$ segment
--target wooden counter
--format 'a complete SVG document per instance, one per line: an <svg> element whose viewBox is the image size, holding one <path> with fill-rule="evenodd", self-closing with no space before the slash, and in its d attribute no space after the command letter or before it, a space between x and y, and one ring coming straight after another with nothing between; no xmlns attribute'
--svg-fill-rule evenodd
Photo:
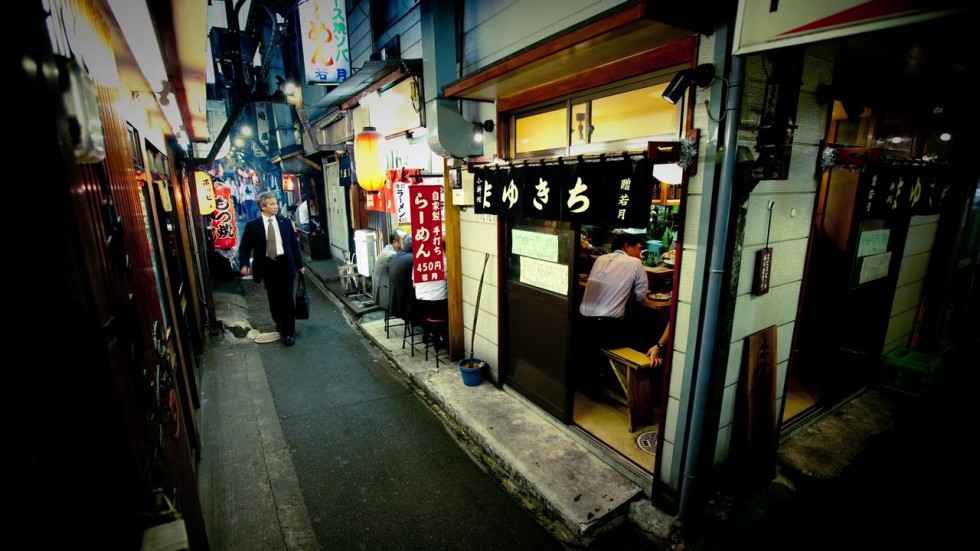
<svg viewBox="0 0 980 551"><path fill-rule="evenodd" d="M652 300L648 297L637 303L640 306L653 310L660 310L667 309L671 306L672 300L658 301L660 300ZM579 287L583 289L587 286L587 282L583 281L579 278Z"/></svg>

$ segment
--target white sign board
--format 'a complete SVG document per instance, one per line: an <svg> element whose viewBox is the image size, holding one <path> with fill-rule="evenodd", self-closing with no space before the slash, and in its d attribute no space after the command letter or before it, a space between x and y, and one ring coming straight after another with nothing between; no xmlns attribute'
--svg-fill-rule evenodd
<svg viewBox="0 0 980 551"><path fill-rule="evenodd" d="M864 257L883 253L887 251L887 247L890 235L890 229L883 229L881 230L863 231L860 235L857 253L857 257Z"/></svg>
<svg viewBox="0 0 980 551"><path fill-rule="evenodd" d="M527 256L551 262L557 262L558 258L558 236L553 234L546 234L514 229L511 234L512 247L511 248L512 253L523 256Z"/></svg>
<svg viewBox="0 0 980 551"><path fill-rule="evenodd" d="M863 284L867 282L882 278L887 276L891 258L891 252L887 252L881 254L865 257L860 260L861 266L859 276L859 284Z"/></svg>
<svg viewBox="0 0 980 551"><path fill-rule="evenodd" d="M568 288L568 265L541 261L536 259L522 256L520 260L520 282L529 285L567 296Z"/></svg>
<svg viewBox="0 0 980 551"><path fill-rule="evenodd" d="M874 31L928 20L948 15L959 10L945 9L958 3L952 0L912 0L894 1L868 0L822 0L818 2L811 0L740 0L736 18L733 55L740 55L787 46L807 43Z"/></svg>

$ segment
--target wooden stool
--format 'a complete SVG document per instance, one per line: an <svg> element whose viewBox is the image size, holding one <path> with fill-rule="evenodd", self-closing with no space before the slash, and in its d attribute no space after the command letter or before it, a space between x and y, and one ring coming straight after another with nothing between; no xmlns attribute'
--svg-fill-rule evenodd
<svg viewBox="0 0 980 551"><path fill-rule="evenodd" d="M622 388L626 394L628 410L628 422L631 433L638 427L651 424L655 421L653 402L653 390L652 377L655 370L651 368L651 361L647 355L634 349L626 347L614 349L603 349L599 352L608 358L609 363Z"/></svg>

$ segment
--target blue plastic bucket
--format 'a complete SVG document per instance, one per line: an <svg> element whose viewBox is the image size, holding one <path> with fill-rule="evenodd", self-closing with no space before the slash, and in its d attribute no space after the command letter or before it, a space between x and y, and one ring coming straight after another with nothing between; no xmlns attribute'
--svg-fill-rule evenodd
<svg viewBox="0 0 980 551"><path fill-rule="evenodd" d="M465 386L478 386L482 383L483 377L483 370L486 364L482 359L474 358L472 362L473 367L467 367L470 363L470 359L463 359L458 362L458 366Z"/></svg>

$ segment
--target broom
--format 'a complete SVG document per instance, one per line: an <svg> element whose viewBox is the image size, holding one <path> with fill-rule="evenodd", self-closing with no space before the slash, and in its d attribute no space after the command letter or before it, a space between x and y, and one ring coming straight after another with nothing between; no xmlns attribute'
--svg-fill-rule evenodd
<svg viewBox="0 0 980 551"><path fill-rule="evenodd" d="M473 365L474 357L475 336L481 298L486 266L489 260L489 253L485 253L485 260L481 274L475 306L474 319L471 330L471 344L467 367L472 369Z"/></svg>

